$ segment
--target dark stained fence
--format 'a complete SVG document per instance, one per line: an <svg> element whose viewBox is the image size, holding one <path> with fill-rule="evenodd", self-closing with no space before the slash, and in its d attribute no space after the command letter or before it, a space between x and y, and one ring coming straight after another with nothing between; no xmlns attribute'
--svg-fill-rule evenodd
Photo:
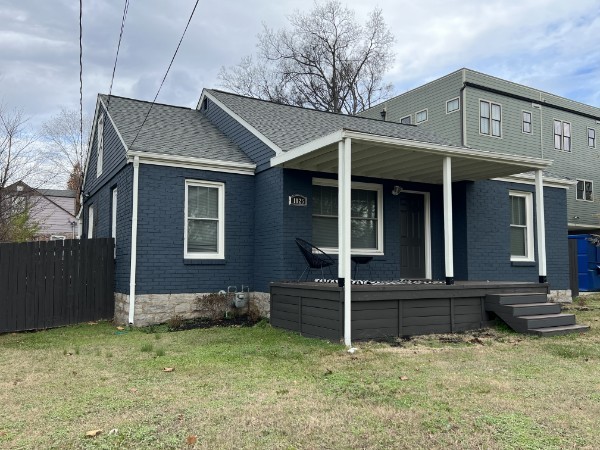
<svg viewBox="0 0 600 450"><path fill-rule="evenodd" d="M47 328L88 321L112 318L114 313L114 274L113 239L86 239L75 240L0 244L0 333Z"/></svg>
<svg viewBox="0 0 600 450"><path fill-rule="evenodd" d="M568 239L569 259L569 281L572 297L579 296L578 259L578 252L577 245L578 241L574 239Z"/></svg>

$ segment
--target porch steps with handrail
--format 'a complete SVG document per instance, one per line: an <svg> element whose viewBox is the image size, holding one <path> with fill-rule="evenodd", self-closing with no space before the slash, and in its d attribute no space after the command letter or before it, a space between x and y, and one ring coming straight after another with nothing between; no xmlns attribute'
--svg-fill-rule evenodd
<svg viewBox="0 0 600 450"><path fill-rule="evenodd" d="M544 293L518 294L490 294L485 297L485 309L496 314L510 327L517 332L542 336L552 336L589 331L589 326L576 324L575 314L562 314L560 304L547 302L547 295Z"/></svg>

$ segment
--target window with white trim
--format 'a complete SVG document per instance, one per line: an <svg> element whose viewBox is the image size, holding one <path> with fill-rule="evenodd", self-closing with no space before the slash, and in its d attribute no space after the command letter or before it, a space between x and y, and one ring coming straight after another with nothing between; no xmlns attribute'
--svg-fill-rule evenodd
<svg viewBox="0 0 600 450"><path fill-rule="evenodd" d="M593 181L578 179L577 180L576 199L582 201L586 201L593 202L594 198L593 191Z"/></svg>
<svg viewBox="0 0 600 450"><path fill-rule="evenodd" d="M426 109L416 112L415 116L415 120L416 124L422 123L428 120L428 111L429 110Z"/></svg>
<svg viewBox="0 0 600 450"><path fill-rule="evenodd" d="M101 113L98 120L97 129L97 163L96 161L97 169L97 177L101 176L103 169L103 139L104 119L104 115Z"/></svg>
<svg viewBox="0 0 600 450"><path fill-rule="evenodd" d="M555 149L571 152L571 123L558 120L554 120L554 145Z"/></svg>
<svg viewBox="0 0 600 450"><path fill-rule="evenodd" d="M400 119L400 123L403 124L410 124L412 123L411 116L411 114Z"/></svg>
<svg viewBox="0 0 600 450"><path fill-rule="evenodd" d="M587 130L588 138L588 146L592 148L596 148L596 130L593 128L589 128L588 126Z"/></svg>
<svg viewBox="0 0 600 450"><path fill-rule="evenodd" d="M480 99L480 134L487 135L494 137L502 137L502 116L501 105Z"/></svg>
<svg viewBox="0 0 600 450"><path fill-rule="evenodd" d="M94 228L94 222L95 218L94 211L94 206L93 204L88 206L88 227L87 238L89 239L93 238Z"/></svg>
<svg viewBox="0 0 600 450"><path fill-rule="evenodd" d="M225 187L223 183L191 180L185 180L185 214L184 247L184 257L190 259L224 259L224 236L225 226L224 191Z"/></svg>
<svg viewBox="0 0 600 450"><path fill-rule="evenodd" d="M532 132L532 113L528 111L523 111L522 114L522 132L524 133L531 134Z"/></svg>
<svg viewBox="0 0 600 450"><path fill-rule="evenodd" d="M459 110L460 108L460 101L459 96L455 98L447 101L446 104L446 114L451 113Z"/></svg>
<svg viewBox="0 0 600 450"><path fill-rule="evenodd" d="M529 192L510 191L509 194L511 210L510 233L510 247L511 261L534 261L534 241L533 218L533 194Z"/></svg>
<svg viewBox="0 0 600 450"><path fill-rule="evenodd" d="M383 254L383 186L378 184L362 183L353 182L351 192L351 245L353 254ZM330 253L338 253L338 189L336 180L318 179L313 179L312 224L312 244Z"/></svg>

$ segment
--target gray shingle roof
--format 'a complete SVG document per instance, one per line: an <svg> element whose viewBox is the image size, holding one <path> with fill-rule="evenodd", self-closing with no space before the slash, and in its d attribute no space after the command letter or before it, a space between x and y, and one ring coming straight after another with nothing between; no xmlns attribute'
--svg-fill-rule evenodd
<svg viewBox="0 0 600 450"><path fill-rule="evenodd" d="M154 104L144 125L132 148L132 143L151 105L149 102L120 97L111 96L109 103L107 95L100 95L119 131L130 150L201 158L231 162L248 163L253 163L237 146L222 133L204 116L197 110L188 108L161 104Z"/></svg>
<svg viewBox="0 0 600 450"><path fill-rule="evenodd" d="M67 190L47 189L38 189L39 192L44 195L48 197L58 197L75 198L76 194L75 191L71 190Z"/></svg>
<svg viewBox="0 0 600 450"><path fill-rule="evenodd" d="M441 138L416 126L340 114L331 113L275 103L210 89L205 90L242 118L285 152L320 137L325 136L341 129L345 129L365 133L443 145L453 145L449 140Z"/></svg>

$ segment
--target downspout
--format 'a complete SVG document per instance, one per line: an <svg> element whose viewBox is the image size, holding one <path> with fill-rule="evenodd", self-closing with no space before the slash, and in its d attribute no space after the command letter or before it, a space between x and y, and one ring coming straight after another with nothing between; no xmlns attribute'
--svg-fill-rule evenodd
<svg viewBox="0 0 600 450"><path fill-rule="evenodd" d="M466 148L467 144L466 119L466 73L464 68L462 71L462 79L463 85L460 91L460 97L461 127L461 145Z"/></svg>
<svg viewBox="0 0 600 450"><path fill-rule="evenodd" d="M139 171L139 156L135 156L133 162L133 188L132 211L131 247L130 285L129 302L129 316L128 320L129 324L134 324L135 302L136 274L137 252L137 233L138 211L138 193Z"/></svg>

